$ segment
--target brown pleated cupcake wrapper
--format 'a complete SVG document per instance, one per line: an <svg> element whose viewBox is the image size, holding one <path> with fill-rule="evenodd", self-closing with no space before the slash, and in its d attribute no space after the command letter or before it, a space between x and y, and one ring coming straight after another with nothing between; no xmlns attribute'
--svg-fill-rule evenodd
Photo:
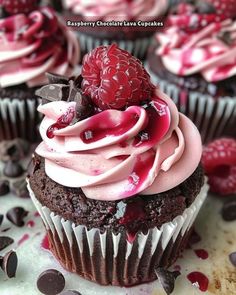
<svg viewBox="0 0 236 295"><path fill-rule="evenodd" d="M76 32L78 36L80 45L82 52L86 53L89 52L95 48L102 45L109 45L113 43L115 43L121 48L128 51L133 55L141 59L144 59L146 55L149 46L151 42L151 38L150 37L144 38L140 38L133 40L108 40L100 38L96 38L85 33L80 32Z"/></svg>
<svg viewBox="0 0 236 295"><path fill-rule="evenodd" d="M236 135L236 97L223 97L215 99L209 95L204 95L200 92L192 91L181 90L181 88L165 80L158 78L154 73L153 74L147 64L148 71L154 84L159 86L161 90L171 97L176 104L180 112L186 114L194 123L200 131L203 143L207 143L213 139L226 135Z"/></svg>
<svg viewBox="0 0 236 295"><path fill-rule="evenodd" d="M37 110L40 100L36 98L28 99L24 100L8 98L0 98L0 140L8 140L16 138L22 138L27 140L31 142L35 142L39 139L38 132L38 125L40 121L41 117Z"/></svg>
<svg viewBox="0 0 236 295"><path fill-rule="evenodd" d="M35 196L29 185L28 187L32 200L41 216L47 230L51 249L53 253L65 268L70 271L75 272L87 279L91 280L103 285L113 284L111 285L130 286L154 280L156 279L154 269L157 267L168 267L174 263L184 248L193 223L207 195L208 185L205 183L192 205L184 211L183 215L177 216L172 222L164 223L160 229L156 228L150 229L147 234L137 233L136 237L133 243L129 242L125 231L121 233L117 234L108 229L102 234L97 228L88 230L86 226L80 225L77 226L69 220L65 220L52 212L38 201Z"/></svg>

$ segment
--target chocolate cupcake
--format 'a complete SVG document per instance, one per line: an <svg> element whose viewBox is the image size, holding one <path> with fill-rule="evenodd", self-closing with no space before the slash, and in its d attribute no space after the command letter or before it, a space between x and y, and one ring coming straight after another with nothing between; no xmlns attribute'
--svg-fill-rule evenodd
<svg viewBox="0 0 236 295"><path fill-rule="evenodd" d="M163 17L168 8L169 0L143 0L139 1L111 0L104 0L98 1L94 0L90 1L82 0L62 0L62 4L64 11L65 18L72 23L76 22L85 23L93 22L95 26L89 25L82 25L74 27L78 35L83 53L89 52L97 46L115 43L121 48L125 49L140 59L144 59L146 55L149 44L150 46L151 37L155 32L157 30L162 28ZM150 23L150 25L141 25L141 22L137 25L130 25L127 23L133 23L138 21L145 21ZM126 24L116 26L112 23L116 23L126 21Z"/></svg>
<svg viewBox="0 0 236 295"><path fill-rule="evenodd" d="M48 234L51 250L60 263L68 270L74 272L87 279L104 285L130 286L156 280L155 269L159 267L167 268L177 259L184 248L194 221L206 197L207 190L202 169L199 164L202 149L200 136L196 128L190 120L179 112L171 99L150 83L150 77L138 60L115 45L98 47L85 57L82 69L82 76L75 80L60 80L58 84L54 78L53 83L41 89L38 94L42 96L44 104L40 105L38 109L45 116L39 128L43 141L36 149L28 181L31 197L43 220ZM61 89L60 98L49 89Z"/></svg>
<svg viewBox="0 0 236 295"><path fill-rule="evenodd" d="M167 23L169 24L163 33L157 33L155 37L155 42L150 49L148 59L148 67L154 82L174 100L180 111L186 114L196 125L199 129L202 137L203 142L207 142L214 138L232 133L236 122L236 91L235 82L236 64L235 60L236 56L235 22L233 19L236 15L232 0L229 4L222 7L220 3L216 7L214 1L209 0L203 3L200 0L190 4L183 3L176 7L174 11L169 15Z"/></svg>
<svg viewBox="0 0 236 295"><path fill-rule="evenodd" d="M13 2L1 0L2 12L2 17L0 20L0 29L1 33L0 42L0 66L1 70L0 75L0 140L7 140L19 137L32 142L37 140L37 131L36 127L39 123L40 119L37 109L39 102L38 98L35 94L35 90L46 83L45 71L63 75L72 75L79 61L80 52L78 43L73 33L64 25L62 20L58 18L53 9L49 7L36 7L37 1L15 1Z"/></svg>

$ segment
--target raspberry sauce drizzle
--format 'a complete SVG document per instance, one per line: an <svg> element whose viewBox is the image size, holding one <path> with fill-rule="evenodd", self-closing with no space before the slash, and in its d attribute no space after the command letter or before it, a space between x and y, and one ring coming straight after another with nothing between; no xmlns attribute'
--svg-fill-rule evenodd
<svg viewBox="0 0 236 295"><path fill-rule="evenodd" d="M206 259L210 256L209 255L207 251L203 249L198 249L194 250L194 251L198 258L199 257L201 259L205 260Z"/></svg>
<svg viewBox="0 0 236 295"><path fill-rule="evenodd" d="M209 281L207 277L202 273L197 271L193 272L192 272L187 275L188 280L195 286L197 287L203 292L207 291L209 283Z"/></svg>

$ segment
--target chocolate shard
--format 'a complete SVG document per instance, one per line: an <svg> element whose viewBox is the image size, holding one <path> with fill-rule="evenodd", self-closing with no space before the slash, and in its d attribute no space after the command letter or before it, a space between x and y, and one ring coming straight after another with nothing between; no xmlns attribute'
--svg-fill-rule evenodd
<svg viewBox="0 0 236 295"><path fill-rule="evenodd" d="M0 236L0 251L6 248L13 243L14 243L14 240L11 238L7 236Z"/></svg>
<svg viewBox="0 0 236 295"><path fill-rule="evenodd" d="M180 274L180 272L176 271L172 272L160 267L155 270L155 272L159 281L167 295L169 295L173 292L175 284L175 280Z"/></svg>
<svg viewBox="0 0 236 295"><path fill-rule="evenodd" d="M45 86L44 86L37 90L35 91L36 95L42 98L42 103L47 103L49 102L62 100L67 101L70 92L70 88L68 85L62 84L50 84Z"/></svg>
<svg viewBox="0 0 236 295"><path fill-rule="evenodd" d="M236 199L234 198L224 203L221 213L222 214L222 218L226 221L232 221L236 220Z"/></svg>
<svg viewBox="0 0 236 295"><path fill-rule="evenodd" d="M62 273L55 269L48 269L39 275L37 282L37 287L40 292L46 295L55 295L63 291L63 290L65 286L65 279Z"/></svg>
<svg viewBox="0 0 236 295"><path fill-rule="evenodd" d="M47 78L50 84L63 84L67 85L69 82L69 78L65 76L55 74L47 72L46 75Z"/></svg>
<svg viewBox="0 0 236 295"><path fill-rule="evenodd" d="M15 251L11 251L7 253L6 253L2 259L1 260L1 267L8 277L11 278L15 277L18 263L18 259Z"/></svg>
<svg viewBox="0 0 236 295"><path fill-rule="evenodd" d="M9 182L6 180L0 180L0 196L3 196L9 193L10 189L9 186Z"/></svg>
<svg viewBox="0 0 236 295"><path fill-rule="evenodd" d="M14 224L15 225L19 227L20 227L24 226L24 222L23 219L28 215L28 211L27 211L22 207L15 207L9 210L8 211L6 215L8 220Z"/></svg>
<svg viewBox="0 0 236 295"><path fill-rule="evenodd" d="M24 174L24 169L22 167L20 163L13 161L9 160L5 165L3 170L3 174L8 177L11 178L15 178L19 177Z"/></svg>
<svg viewBox="0 0 236 295"><path fill-rule="evenodd" d="M229 256L230 261L232 264L232 265L236 267L236 252L232 252Z"/></svg>

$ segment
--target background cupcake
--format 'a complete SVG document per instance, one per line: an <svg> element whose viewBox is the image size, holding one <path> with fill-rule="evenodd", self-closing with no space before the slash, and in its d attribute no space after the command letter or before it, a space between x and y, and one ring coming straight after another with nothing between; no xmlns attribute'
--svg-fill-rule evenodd
<svg viewBox="0 0 236 295"><path fill-rule="evenodd" d="M194 4L182 3L176 7L174 11L169 15L167 23L170 24L163 33L157 33L155 37L156 41L150 50L148 61L148 65L153 80L167 93L172 97L181 111L194 121L201 133L204 142L208 141L223 134L227 134L233 130L236 122L236 89L235 85L236 63L236 41L235 36L236 28L236 24L233 19L236 15L235 9L236 5L235 1L222 2L209 1L203 2L197 0Z"/></svg>
<svg viewBox="0 0 236 295"><path fill-rule="evenodd" d="M163 16L167 10L168 6L168 0L146 0L136 1L114 0L110 1L106 0L99 1L93 0L88 1L84 0L62 0L62 4L64 8L64 12L66 19L70 20L95 21L131 21L150 21L154 20L161 21L163 20ZM150 36L152 36L155 31L161 28L157 26L144 28L144 27L121 26L117 27L106 26L102 27L83 26L74 28L78 34L82 50L85 54L100 45L106 45L117 42L118 46L130 52L137 57L143 59L146 55L147 49L150 43Z"/></svg>
<svg viewBox="0 0 236 295"><path fill-rule="evenodd" d="M36 126L40 120L36 110L38 105L38 100L35 94L35 90L41 85L45 84L45 72L51 72L62 75L72 75L79 61L80 53L78 42L73 34L64 24L62 20L58 18L53 9L49 7L36 7L37 1L14 1L12 2L1 0L2 12L2 17L0 20L0 82L0 140L10 139L20 137L31 141L35 141L37 137Z"/></svg>
<svg viewBox="0 0 236 295"><path fill-rule="evenodd" d="M85 57L82 70L82 83L83 95L80 89L80 78L75 81L61 80L56 84L45 86L38 92L45 100L56 100L39 106L39 111L45 115L40 127L43 142L37 147L29 179L29 189L32 199L41 215L48 233L51 250L65 268L99 284L129 286L155 280L155 267L169 267L178 257L184 248L193 223L206 195L207 187L204 183L204 175L199 163L201 156L201 140L197 129L189 119L179 113L172 100L159 90L152 87L148 75L138 60L114 45L99 47ZM58 100L58 95L53 97L53 89L71 90L61 92L62 100Z"/></svg>

